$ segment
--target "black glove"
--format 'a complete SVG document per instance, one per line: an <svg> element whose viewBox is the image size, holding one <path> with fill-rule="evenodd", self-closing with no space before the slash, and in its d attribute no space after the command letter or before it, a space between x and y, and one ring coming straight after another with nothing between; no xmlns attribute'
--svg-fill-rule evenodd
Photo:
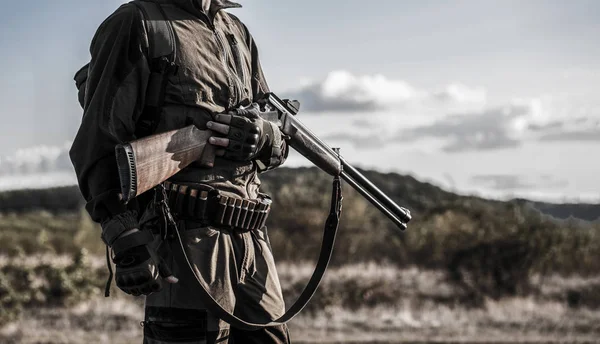
<svg viewBox="0 0 600 344"><path fill-rule="evenodd" d="M163 278L170 283L176 283L177 281L166 264L148 244L153 241L152 233L148 231L141 231L134 229L116 239L112 247L113 251L115 255L113 261L116 266L115 280L118 287L124 292L135 296L146 295L156 292L162 289Z"/></svg>
<svg viewBox="0 0 600 344"><path fill-rule="evenodd" d="M208 128L218 133L225 135L225 137L211 137L209 141L212 144L219 147L216 154L225 158L238 161L248 161L254 159L271 146L274 138L276 128L269 122L264 120L260 117L261 109L257 103L254 103L249 106L240 108L232 112L225 114L216 114L214 120L207 123Z"/></svg>

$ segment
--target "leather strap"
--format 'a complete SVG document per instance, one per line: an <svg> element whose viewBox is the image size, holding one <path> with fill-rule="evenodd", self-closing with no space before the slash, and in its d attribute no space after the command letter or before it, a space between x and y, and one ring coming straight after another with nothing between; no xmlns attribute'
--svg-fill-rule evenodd
<svg viewBox="0 0 600 344"><path fill-rule="evenodd" d="M161 57L174 55L176 51L175 47L176 45L175 33L170 20L166 15L161 6L161 5L152 0L139 0L131 2L135 5L143 12L149 36L149 58L154 59Z"/></svg>
<svg viewBox="0 0 600 344"><path fill-rule="evenodd" d="M122 253L132 248L148 244L153 241L153 233L147 230L146 230L133 233L116 240L112 247L115 256L119 256Z"/></svg>
<svg viewBox="0 0 600 344"><path fill-rule="evenodd" d="M273 321L266 323L254 323L240 318L224 309L210 294L207 288L208 284L201 275L197 274L196 270L190 261L186 252L184 243L178 230L175 231L185 258L200 287L199 297L213 314L236 328L246 330L256 330L268 327L281 325L286 323L296 316L308 303L317 289L328 266L332 254L342 208L342 193L340 176L335 176L333 183L331 206L330 212L325 225L323 239L316 267L306 287L293 305L287 310L283 316Z"/></svg>
<svg viewBox="0 0 600 344"><path fill-rule="evenodd" d="M137 212L133 211L127 211L127 212L120 214L113 217L109 220L101 224L102 230L101 237L104 243L108 246L112 246L114 242L121 234L138 226L137 217Z"/></svg>

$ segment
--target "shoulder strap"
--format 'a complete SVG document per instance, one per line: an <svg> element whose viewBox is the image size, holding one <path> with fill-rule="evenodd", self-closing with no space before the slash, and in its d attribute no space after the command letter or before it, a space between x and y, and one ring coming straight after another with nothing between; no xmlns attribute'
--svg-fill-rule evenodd
<svg viewBox="0 0 600 344"><path fill-rule="evenodd" d="M176 57L176 36L171 22L167 17L161 5L151 0L135 0L131 2L139 8L144 17L149 43L149 60L151 73L147 88L146 97L145 108L136 125L136 137L143 137L153 134L158 124L164 102L165 92L169 73L177 73L177 67L175 63Z"/></svg>
<svg viewBox="0 0 600 344"><path fill-rule="evenodd" d="M149 38L149 54L151 59L166 57L173 61L175 57L175 34L172 26L160 4L150 0L135 0L131 2L136 5L142 12L144 16Z"/></svg>

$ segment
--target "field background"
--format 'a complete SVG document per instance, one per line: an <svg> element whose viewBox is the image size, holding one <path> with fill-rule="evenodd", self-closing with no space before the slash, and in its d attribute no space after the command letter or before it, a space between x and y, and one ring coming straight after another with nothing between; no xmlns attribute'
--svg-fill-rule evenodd
<svg viewBox="0 0 600 344"><path fill-rule="evenodd" d="M321 287L305 311L290 324L294 342L329 343L365 342L374 343L430 342L598 342L600 337L600 222L600 206L581 204L549 204L518 200L503 202L456 195L408 176L365 171L367 176L400 204L411 209L414 219L405 233L399 233L387 219L349 188L344 189L344 211L332 264ZM0 343L140 343L143 300L130 297L113 288L114 298L102 298L104 282L107 276L98 226L89 219L76 187L15 191L0 194ZM286 297L291 304L310 276L318 252L324 220L328 211L331 179L315 168L278 169L263 176L263 189L272 195L276 206L269 220L269 233Z"/></svg>

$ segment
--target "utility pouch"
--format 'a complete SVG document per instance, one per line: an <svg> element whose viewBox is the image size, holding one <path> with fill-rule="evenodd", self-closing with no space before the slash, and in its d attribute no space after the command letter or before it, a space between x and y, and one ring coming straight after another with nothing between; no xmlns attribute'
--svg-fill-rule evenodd
<svg viewBox="0 0 600 344"><path fill-rule="evenodd" d="M189 309L177 308L155 307L146 307L145 314L145 321L143 322L145 339L151 343L154 340L161 343L205 343L207 338L207 311L203 309Z"/></svg>

